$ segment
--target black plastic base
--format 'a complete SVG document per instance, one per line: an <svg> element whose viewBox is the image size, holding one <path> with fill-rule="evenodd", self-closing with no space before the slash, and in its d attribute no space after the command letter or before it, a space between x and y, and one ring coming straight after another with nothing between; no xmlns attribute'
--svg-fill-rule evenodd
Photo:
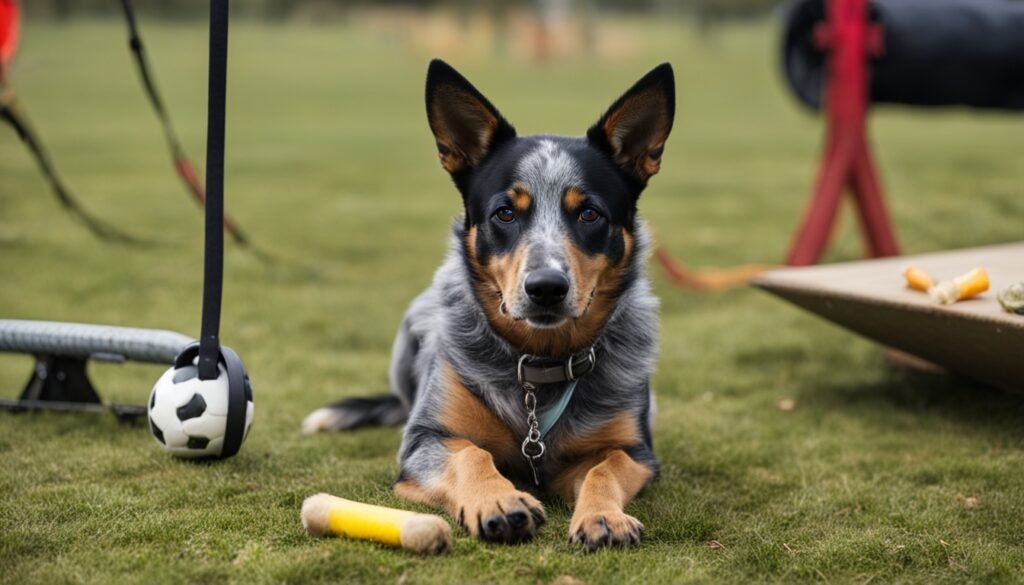
<svg viewBox="0 0 1024 585"><path fill-rule="evenodd" d="M75 402L0 399L0 411L20 412L44 410L48 411L104 413L108 411L115 415L119 422L134 425L137 419L146 415L146 407L142 405L134 405L115 403L102 404Z"/></svg>
<svg viewBox="0 0 1024 585"><path fill-rule="evenodd" d="M36 355L37 361L33 371L20 396L21 400L97 403L101 401L86 373L86 359L51 355Z"/></svg>
<svg viewBox="0 0 1024 585"><path fill-rule="evenodd" d="M18 412L34 410L45 410L69 412L111 412L122 422L133 424L137 418L146 415L146 406L111 403L104 405L86 373L87 358L46 355L37 355L33 371L18 400L0 400L0 410Z"/></svg>

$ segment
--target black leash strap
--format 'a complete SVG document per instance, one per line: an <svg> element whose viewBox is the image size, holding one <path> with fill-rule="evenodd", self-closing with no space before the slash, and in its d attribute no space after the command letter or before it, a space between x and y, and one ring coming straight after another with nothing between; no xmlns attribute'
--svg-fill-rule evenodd
<svg viewBox="0 0 1024 585"><path fill-rule="evenodd" d="M223 239L224 177L223 172L224 160L226 89L228 34L228 0L211 0L210 7L208 110L206 168L205 247L203 301L198 373L201 380L216 379L219 374L217 365L220 357L220 347L218 339L222 294L224 243Z"/></svg>
<svg viewBox="0 0 1024 585"><path fill-rule="evenodd" d="M150 68L146 51L139 29L131 0L122 0L122 6L128 28L129 44L140 78L150 102L161 124L165 138L172 157L175 170L198 203L205 205L205 194L197 173L187 156L176 134ZM229 233L237 244L243 247L251 247L249 240L244 232L230 216L224 215L223 226Z"/></svg>
<svg viewBox="0 0 1024 585"><path fill-rule="evenodd" d="M16 96L10 87L0 87L0 117L12 127L31 153L54 194L65 209L75 216L95 235L103 240L130 243L141 243L141 240L122 232L113 226L91 215L74 197L61 180L44 146L29 124L26 116L20 110Z"/></svg>

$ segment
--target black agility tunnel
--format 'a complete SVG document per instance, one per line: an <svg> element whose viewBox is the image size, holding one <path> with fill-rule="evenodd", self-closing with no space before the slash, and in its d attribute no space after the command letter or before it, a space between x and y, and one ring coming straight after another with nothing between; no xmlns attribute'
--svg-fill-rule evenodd
<svg viewBox="0 0 1024 585"><path fill-rule="evenodd" d="M967 106L981 108L1024 110L1024 0L870 0L870 19L883 27L884 43L882 55L870 59L870 102L925 106ZM826 55L813 42L814 27L825 20L825 0L797 0L788 6L783 41L783 65L789 85L802 102L814 109L820 109L826 80Z"/></svg>

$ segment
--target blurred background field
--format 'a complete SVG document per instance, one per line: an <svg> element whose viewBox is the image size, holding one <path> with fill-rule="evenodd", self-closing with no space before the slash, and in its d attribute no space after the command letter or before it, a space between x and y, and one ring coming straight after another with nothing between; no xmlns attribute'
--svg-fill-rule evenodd
<svg viewBox="0 0 1024 585"><path fill-rule="evenodd" d="M647 526L649 539L637 550L581 555L564 541L569 511L556 504L538 542L520 547L488 547L461 536L450 557L424 561L362 543L309 541L297 524L300 501L317 490L397 506L389 490L400 432L391 428L309 438L298 433L301 416L332 398L383 391L392 337L406 305L427 283L446 251L449 222L461 210L459 197L438 165L423 110L422 83L428 58L445 57L487 94L522 133L581 134L627 85L660 61L672 61L680 84L677 120L661 169L639 204L661 244L687 264L702 266L780 262L808 197L822 137L821 119L800 107L782 84L773 3L548 3L554 9L514 3L355 4L320 2L239 2L231 33L227 170L228 207L256 244L279 259L268 265L232 245L227 254L223 338L247 360L256 388L256 422L239 457L219 464L195 465L169 460L142 428L123 428L107 418L61 415L3 415L0 425L0 578L10 582L550 582L570 576L583 582L786 581L1015 581L1024 573L1021 533L1024 418L1020 400L954 377L913 374L886 366L883 350L750 289L706 296L672 288L657 267L650 269L663 306L655 446L664 464L663 478L630 508ZM0 127L0 317L78 321L173 329L195 336L199 323L202 217L173 174L157 123L138 85L115 2L32 2L10 80L66 182L90 210L154 244L140 247L100 243L60 210L13 131ZM1007 115L886 108L872 113L872 133L900 243L910 253L1010 241L1024 237L1024 118ZM157 79L186 148L197 163L203 161L206 96L205 2L140 2L140 22ZM104 398L142 403L160 368L98 365L92 371ZM0 389L13 399L28 373L30 358L0 354ZM860 243L847 209L827 261L859 258Z"/></svg>

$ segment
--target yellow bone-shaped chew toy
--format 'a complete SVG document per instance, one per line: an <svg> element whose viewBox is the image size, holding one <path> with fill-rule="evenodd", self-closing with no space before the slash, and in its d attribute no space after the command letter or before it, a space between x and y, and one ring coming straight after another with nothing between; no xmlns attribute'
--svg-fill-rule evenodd
<svg viewBox="0 0 1024 585"><path fill-rule="evenodd" d="M932 300L940 304L948 304L973 297L989 289L988 275L983 268L977 268L965 274L950 281L943 281L929 288L928 292Z"/></svg>
<svg viewBox="0 0 1024 585"><path fill-rule="evenodd" d="M421 554L432 554L445 551L451 544L451 530L449 524L439 516L412 512L356 502L322 493L311 496L304 501L301 512L303 526L311 536L331 535L373 541L390 546L399 547Z"/></svg>

